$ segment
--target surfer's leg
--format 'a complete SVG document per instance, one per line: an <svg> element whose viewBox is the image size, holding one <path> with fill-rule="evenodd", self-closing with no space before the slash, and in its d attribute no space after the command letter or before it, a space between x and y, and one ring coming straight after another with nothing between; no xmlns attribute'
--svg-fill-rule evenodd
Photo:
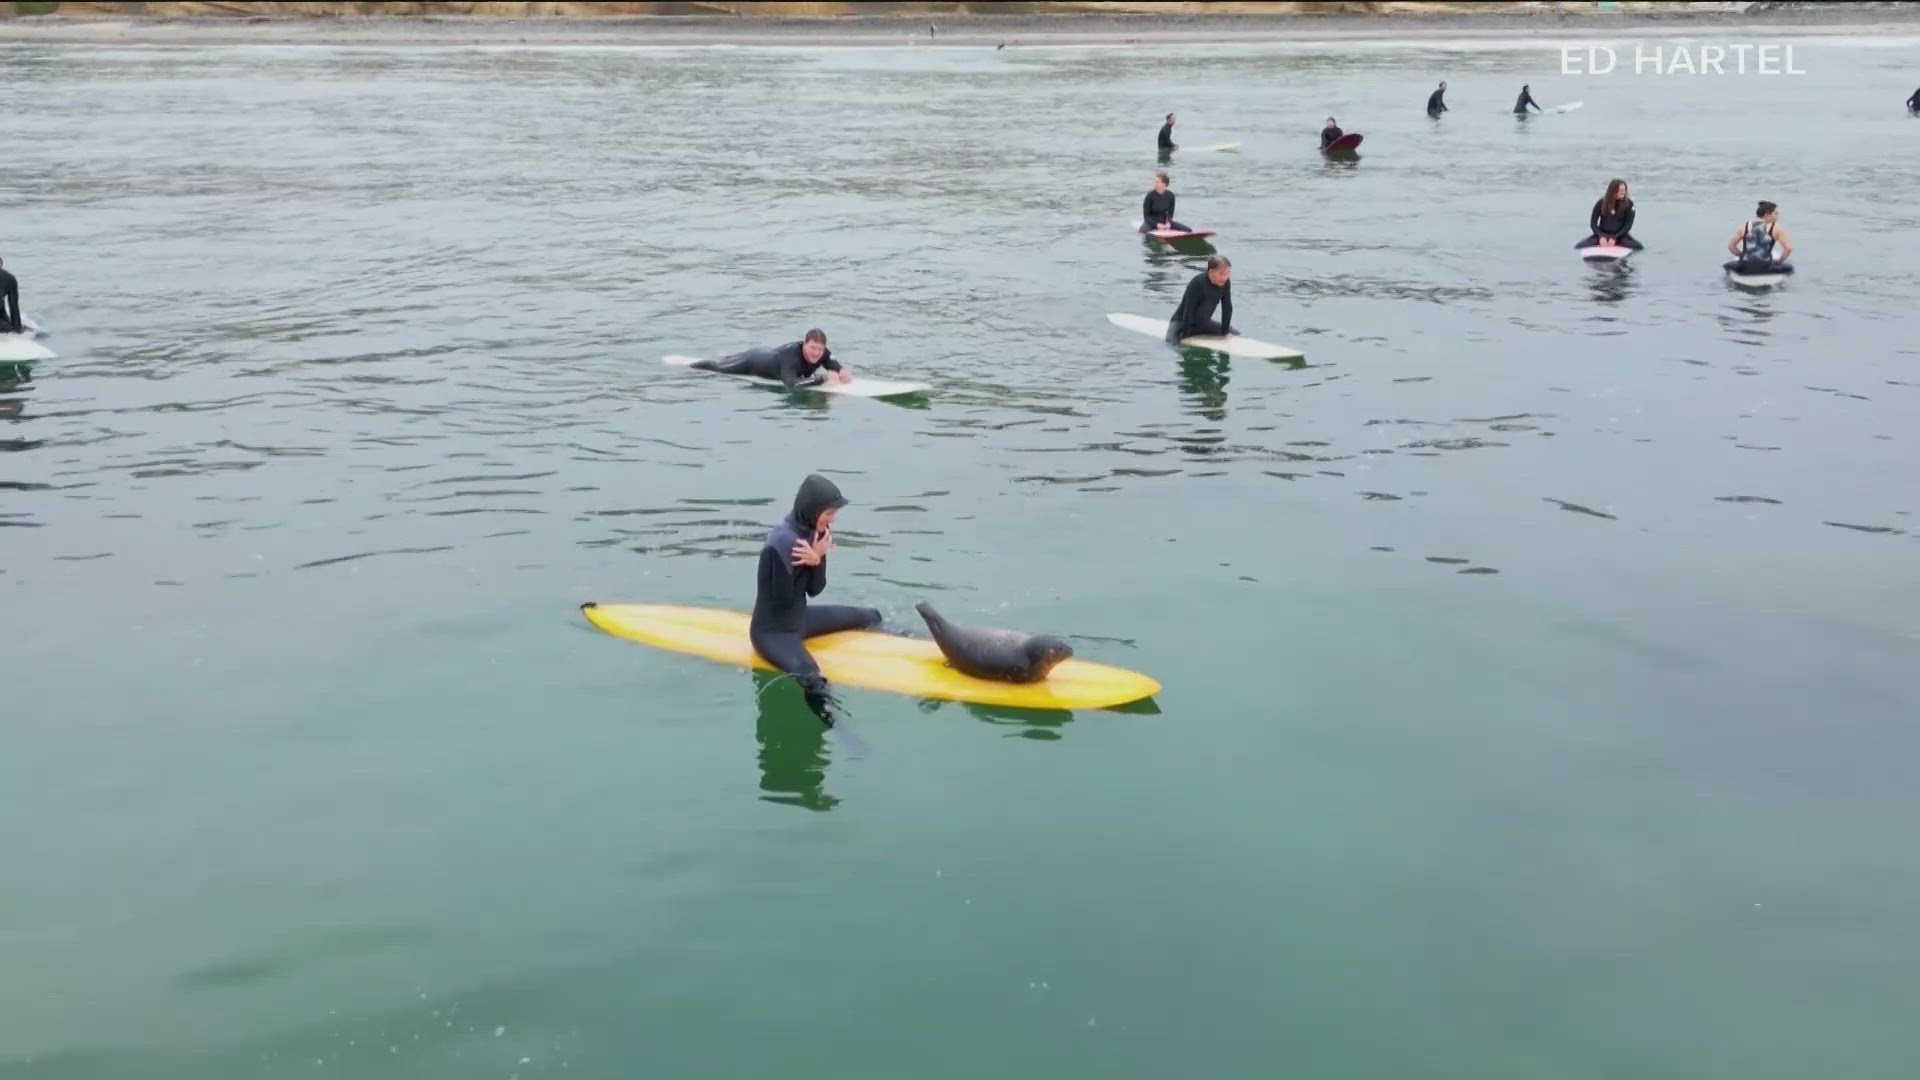
<svg viewBox="0 0 1920 1080"><path fill-rule="evenodd" d="M793 679L801 688L807 705L824 724L832 727L835 702L828 683L800 637L790 632L750 632L750 640L756 652L771 665Z"/></svg>
<svg viewBox="0 0 1920 1080"><path fill-rule="evenodd" d="M1628 233L1624 233L1614 238L1615 242L1620 245L1636 251L1643 250L1643 245Z"/></svg>
<svg viewBox="0 0 1920 1080"><path fill-rule="evenodd" d="M837 605L809 605L805 613L802 633L803 637L809 638L842 631L870 629L882 623L883 615L877 609Z"/></svg>
<svg viewBox="0 0 1920 1080"><path fill-rule="evenodd" d="M1183 224L1176 221L1170 222L1169 227L1177 231L1184 232L1193 231Z"/></svg>
<svg viewBox="0 0 1920 1080"><path fill-rule="evenodd" d="M1595 246L1599 244L1599 238L1597 234L1590 234L1583 239L1575 244L1576 249L1581 249Z"/></svg>
<svg viewBox="0 0 1920 1080"><path fill-rule="evenodd" d="M1189 328L1183 337L1210 336L1225 336L1226 330L1217 320L1209 319Z"/></svg>

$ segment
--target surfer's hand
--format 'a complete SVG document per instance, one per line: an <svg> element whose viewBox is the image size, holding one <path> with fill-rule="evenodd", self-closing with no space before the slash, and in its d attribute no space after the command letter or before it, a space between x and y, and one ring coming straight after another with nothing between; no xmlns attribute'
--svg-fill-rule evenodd
<svg viewBox="0 0 1920 1080"><path fill-rule="evenodd" d="M849 383L852 378L851 368L842 368L840 371L833 373L831 377L837 382L842 384Z"/></svg>
<svg viewBox="0 0 1920 1080"><path fill-rule="evenodd" d="M822 560L830 554L833 544L830 532L822 529L816 536L811 545L812 549Z"/></svg>
<svg viewBox="0 0 1920 1080"><path fill-rule="evenodd" d="M801 540L796 542L792 552L792 557L795 565L809 567L818 566L824 560L824 552L806 541Z"/></svg>

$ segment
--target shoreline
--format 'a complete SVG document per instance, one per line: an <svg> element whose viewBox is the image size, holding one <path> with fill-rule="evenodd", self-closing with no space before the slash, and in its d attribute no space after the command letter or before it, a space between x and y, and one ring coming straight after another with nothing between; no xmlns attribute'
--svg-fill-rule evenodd
<svg viewBox="0 0 1920 1080"><path fill-rule="evenodd" d="M1772 9L1750 15L1732 12L1641 13L1487 12L1161 16L1120 14L978 15L935 18L867 17L767 20L696 16L624 17L592 20L461 17L254 19L204 18L144 19L31 16L0 20L0 45L196 46L635 47L771 46L965 47L1160 44L1233 44L1419 38L1525 37L1546 32L1570 37L1723 35L1728 31L1776 34L1880 28L1920 29L1920 4L1901 7Z"/></svg>

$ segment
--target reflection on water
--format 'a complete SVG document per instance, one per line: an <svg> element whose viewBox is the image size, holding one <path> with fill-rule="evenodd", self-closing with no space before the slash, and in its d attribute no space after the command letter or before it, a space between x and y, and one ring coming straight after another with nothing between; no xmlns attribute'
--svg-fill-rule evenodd
<svg viewBox="0 0 1920 1080"><path fill-rule="evenodd" d="M1631 258L1610 264L1589 267L1588 282L1589 294L1594 301L1605 304L1618 304L1633 296L1636 285L1635 269L1631 264Z"/></svg>
<svg viewBox="0 0 1920 1080"><path fill-rule="evenodd" d="M1051 709L1031 709L964 703L965 711L981 722L1009 728L1006 736L1046 742L1057 741L1064 736L1063 727L1073 721L1074 715L1071 710Z"/></svg>
<svg viewBox="0 0 1920 1080"><path fill-rule="evenodd" d="M1227 386L1230 380L1231 361L1227 354L1202 348L1182 347L1178 349L1181 391L1187 411L1212 421L1222 421L1226 418Z"/></svg>
<svg viewBox="0 0 1920 1080"><path fill-rule="evenodd" d="M840 799L824 791L830 758L827 745L827 729L808 707L795 680L777 673L755 670L750 675L757 702L755 731L762 801L824 812L840 806Z"/></svg>

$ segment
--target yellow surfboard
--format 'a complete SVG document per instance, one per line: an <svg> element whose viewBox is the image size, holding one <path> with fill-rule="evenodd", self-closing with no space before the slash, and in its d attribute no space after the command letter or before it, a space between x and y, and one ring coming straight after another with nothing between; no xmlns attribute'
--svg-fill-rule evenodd
<svg viewBox="0 0 1920 1080"><path fill-rule="evenodd" d="M866 631L848 631L809 639L806 646L827 678L833 683L936 699L1038 709L1090 709L1115 707L1150 697L1161 689L1159 682L1138 673L1072 658L1057 665L1043 683L1021 685L981 680L950 668L934 642ZM666 605L587 603L581 608L588 621L611 635L736 666L772 670L750 646L747 614L726 610Z"/></svg>

